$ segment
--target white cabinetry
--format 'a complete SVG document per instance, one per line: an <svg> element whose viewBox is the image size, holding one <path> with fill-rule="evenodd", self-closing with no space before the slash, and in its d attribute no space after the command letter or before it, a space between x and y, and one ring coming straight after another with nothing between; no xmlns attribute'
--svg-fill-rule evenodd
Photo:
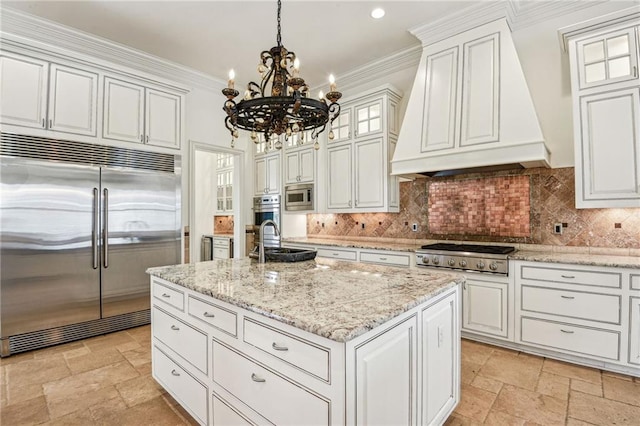
<svg viewBox="0 0 640 426"><path fill-rule="evenodd" d="M315 181L315 165L316 151L312 146L294 150L287 149L284 154L284 176L285 184L307 183Z"/></svg>
<svg viewBox="0 0 640 426"><path fill-rule="evenodd" d="M103 138L131 142L138 142L161 147L179 148L181 143L181 96L152 88L105 76L104 103L104 119Z"/></svg>
<svg viewBox="0 0 640 426"><path fill-rule="evenodd" d="M389 330L387 330L355 347L356 381L355 391L356 397L356 418L354 424L360 425L381 424L416 424L417 406L417 378L415 374L418 365L417 346L417 317L413 316Z"/></svg>
<svg viewBox="0 0 640 426"><path fill-rule="evenodd" d="M213 259L228 259L233 257L232 245L233 239L232 237L224 236L213 236L212 241Z"/></svg>
<svg viewBox="0 0 640 426"><path fill-rule="evenodd" d="M463 286L462 301L462 331L466 333L472 333L499 339L512 339L509 320L513 316L509 301L510 285L507 277L468 273L466 282Z"/></svg>
<svg viewBox="0 0 640 426"><path fill-rule="evenodd" d="M221 154L217 154L216 169L217 184L216 187L216 213L221 214L229 214L233 213L233 172L234 174L233 154Z"/></svg>
<svg viewBox="0 0 640 426"><path fill-rule="evenodd" d="M0 91L2 123L25 127L37 128L52 131L91 136L97 136L98 73L58 64L51 64L45 61L5 52L0 55Z"/></svg>
<svg viewBox="0 0 640 426"><path fill-rule="evenodd" d="M326 339L157 278L152 276L152 345L153 377L201 424L221 425L236 424L312 424L316 425L367 424L442 424L459 400L460 348L458 328L458 291L453 288L358 337L345 343Z"/></svg>
<svg viewBox="0 0 640 426"><path fill-rule="evenodd" d="M640 365L640 297L630 297L630 320L631 322L629 332L629 363L631 364Z"/></svg>
<svg viewBox="0 0 640 426"><path fill-rule="evenodd" d="M635 375L640 375L637 362L634 366L633 353L638 351L637 341L639 308L637 303L639 299L633 295L633 277L638 275L638 271L625 268L594 267L553 263L537 263L518 261L514 264L515 272L516 314L515 343L527 346L526 350L548 356Z"/></svg>
<svg viewBox="0 0 640 426"><path fill-rule="evenodd" d="M256 195L271 194L279 194L281 190L280 175L280 170L281 152L277 152L258 157L255 160L254 177L254 189Z"/></svg>
<svg viewBox="0 0 640 426"><path fill-rule="evenodd" d="M385 87L363 95L351 103L345 103L342 114L334 123L333 133L334 139L328 141L327 154L327 208L329 212L397 212L399 207L398 192L398 178L390 175L389 162L395 148L397 129L397 104L400 98L395 89Z"/></svg>
<svg viewBox="0 0 640 426"><path fill-rule="evenodd" d="M638 59L637 26L633 25L633 17L626 22L618 18L618 25L607 27L598 24L582 23L579 30L573 27L560 31L568 40L574 116L574 132L576 208L587 208L640 207L640 89L638 83Z"/></svg>

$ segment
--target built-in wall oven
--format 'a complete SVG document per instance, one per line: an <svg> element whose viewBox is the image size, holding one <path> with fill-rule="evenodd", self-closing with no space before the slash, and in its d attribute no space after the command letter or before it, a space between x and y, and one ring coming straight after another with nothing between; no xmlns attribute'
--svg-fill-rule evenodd
<svg viewBox="0 0 640 426"><path fill-rule="evenodd" d="M305 184L301 184L289 185L285 187L285 210L290 211L305 211L314 209L314 185L309 183Z"/></svg>
<svg viewBox="0 0 640 426"><path fill-rule="evenodd" d="M266 220L273 220L277 225L279 232L281 228L281 200L280 195L266 195L254 197L253 203L254 221L253 225L254 231L254 241L257 248L260 242L259 227ZM264 247L280 247L280 232L276 233L275 229L271 225L264 228Z"/></svg>

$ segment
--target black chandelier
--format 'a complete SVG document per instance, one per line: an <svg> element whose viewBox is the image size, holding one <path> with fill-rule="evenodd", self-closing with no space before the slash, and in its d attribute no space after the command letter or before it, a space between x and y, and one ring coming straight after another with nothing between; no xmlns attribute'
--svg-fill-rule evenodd
<svg viewBox="0 0 640 426"><path fill-rule="evenodd" d="M299 62L294 52L289 51L281 44L281 0L277 1L277 46L261 52L258 72L261 77L261 84L250 82L242 100L237 103L233 100L240 94L234 87L234 72L230 71L228 87L222 90L227 99L224 103L223 109L227 114L225 125L232 135L231 146L238 137L238 129L251 131L251 137L255 144L259 143L258 134L262 134L267 142L277 139L275 146L279 150L282 146L281 135L286 142L293 135L298 135L298 143L304 143L304 131L311 131L310 137L314 142L315 149L319 149L318 135L325 130L327 123L331 124L340 115L340 106L337 102L343 95L337 91L333 76L330 76L330 91L324 97L320 91L319 99L311 99L309 87L299 75ZM333 134L331 130L328 137L333 140Z"/></svg>

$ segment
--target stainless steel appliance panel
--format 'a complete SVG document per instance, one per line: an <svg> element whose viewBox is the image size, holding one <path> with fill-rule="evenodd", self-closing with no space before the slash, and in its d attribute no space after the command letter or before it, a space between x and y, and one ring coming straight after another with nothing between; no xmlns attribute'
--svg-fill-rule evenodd
<svg viewBox="0 0 640 426"><path fill-rule="evenodd" d="M97 256L97 198L99 179L99 169L95 167L2 156L0 160L0 285L0 338L13 335L96 319L100 318L99 260Z"/></svg>
<svg viewBox="0 0 640 426"><path fill-rule="evenodd" d="M281 219L280 215L281 209L280 195L266 195L254 197L253 203L254 217L254 232L255 236L254 240L256 247L260 244L259 230L261 223L267 220L272 220L277 224L279 232L281 229ZM277 235L275 229L271 226L269 226L264 229L264 247L280 247L281 238L279 233Z"/></svg>
<svg viewBox="0 0 640 426"><path fill-rule="evenodd" d="M180 224L178 198L176 188L177 182L175 174L142 170L101 168L102 250L102 317L109 317L125 313L149 309L150 305L149 288L149 279L145 271L150 267L175 264L180 263Z"/></svg>

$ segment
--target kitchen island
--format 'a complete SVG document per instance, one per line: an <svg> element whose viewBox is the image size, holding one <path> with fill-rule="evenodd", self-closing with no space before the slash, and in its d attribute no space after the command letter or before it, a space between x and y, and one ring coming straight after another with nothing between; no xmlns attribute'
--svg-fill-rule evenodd
<svg viewBox="0 0 640 426"><path fill-rule="evenodd" d="M319 259L295 263L258 263L247 258L153 268L146 271L151 275L153 354L153 376L202 424L396 424L438 424L444 422L459 400L460 358L458 311L458 287L464 281L460 275L420 269L407 269Z"/></svg>

